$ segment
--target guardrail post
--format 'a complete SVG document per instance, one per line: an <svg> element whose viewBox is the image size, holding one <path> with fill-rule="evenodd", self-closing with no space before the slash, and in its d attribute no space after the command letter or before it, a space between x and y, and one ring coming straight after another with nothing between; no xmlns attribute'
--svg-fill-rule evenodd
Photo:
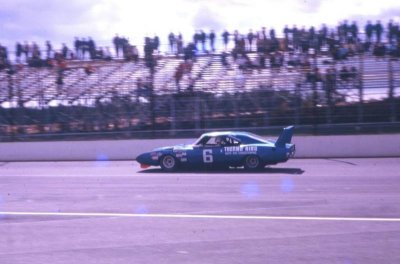
<svg viewBox="0 0 400 264"><path fill-rule="evenodd" d="M301 98L301 83L300 81L295 84L295 106L294 117L294 121L295 125L298 125L300 122L301 103L302 99Z"/></svg>
<svg viewBox="0 0 400 264"><path fill-rule="evenodd" d="M364 64L364 54L362 54L358 56L359 62L359 73L357 77L357 82L359 99L358 108L357 106L358 111L357 115L358 115L357 119L359 123L362 123L364 118L364 111L363 106L364 102L363 97L363 86Z"/></svg>
<svg viewBox="0 0 400 264"><path fill-rule="evenodd" d="M388 62L388 66L389 71L388 75L389 79L389 90L388 95L390 111L390 120L391 122L395 122L396 120L396 110L394 96L394 91L395 87L394 82L394 78L392 61L389 57Z"/></svg>
<svg viewBox="0 0 400 264"><path fill-rule="evenodd" d="M176 102L174 97L173 94L170 98L170 119L171 117L170 126L170 135L175 135L176 131Z"/></svg>
<svg viewBox="0 0 400 264"><path fill-rule="evenodd" d="M194 118L195 122L195 128L197 131L200 130L200 104L198 96L196 96L195 99L195 110L194 114L195 114Z"/></svg>

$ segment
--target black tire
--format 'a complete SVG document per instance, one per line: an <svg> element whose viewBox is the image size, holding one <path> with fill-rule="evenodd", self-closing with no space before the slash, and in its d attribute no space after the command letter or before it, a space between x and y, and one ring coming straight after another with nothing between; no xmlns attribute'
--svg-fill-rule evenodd
<svg viewBox="0 0 400 264"><path fill-rule="evenodd" d="M249 155L248 157L247 155L244 161L244 168L247 170L253 171L261 169L263 166L263 165L259 157L255 155Z"/></svg>
<svg viewBox="0 0 400 264"><path fill-rule="evenodd" d="M166 156L162 156L160 160L160 165L163 171L169 171L167 172L175 171L178 167L178 162L175 157L174 157L171 155L164 155Z"/></svg>

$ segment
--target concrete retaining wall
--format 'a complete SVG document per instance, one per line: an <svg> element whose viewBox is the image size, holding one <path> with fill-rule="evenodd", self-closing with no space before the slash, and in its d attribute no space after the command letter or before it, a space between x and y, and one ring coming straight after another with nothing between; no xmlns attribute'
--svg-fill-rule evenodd
<svg viewBox="0 0 400 264"><path fill-rule="evenodd" d="M82 160L130 160L135 158L139 154L143 152L149 151L156 147L187 143L192 143L195 139L155 139L153 140L113 140L91 141L73 141L51 142L32 142L0 143L0 161L59 161ZM335 136L294 136L293 141L296 145L296 157L301 158L335 158L339 157L343 158L350 157L389 157L400 156L400 134L392 134L390 135L357 135Z"/></svg>

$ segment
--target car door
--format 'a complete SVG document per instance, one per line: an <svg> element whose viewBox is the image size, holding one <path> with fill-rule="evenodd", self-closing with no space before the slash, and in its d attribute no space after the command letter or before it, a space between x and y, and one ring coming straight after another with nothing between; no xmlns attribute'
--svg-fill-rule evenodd
<svg viewBox="0 0 400 264"><path fill-rule="evenodd" d="M227 163L230 165L238 165L243 157L240 154L240 140L230 136L225 137L225 143L223 149L223 154L225 158L225 163Z"/></svg>
<svg viewBox="0 0 400 264"><path fill-rule="evenodd" d="M216 165L223 163L224 163L224 151L223 146L217 143L216 138L217 137L210 137L205 144L194 146L188 158L188 160L191 164L196 165L207 165L211 166Z"/></svg>

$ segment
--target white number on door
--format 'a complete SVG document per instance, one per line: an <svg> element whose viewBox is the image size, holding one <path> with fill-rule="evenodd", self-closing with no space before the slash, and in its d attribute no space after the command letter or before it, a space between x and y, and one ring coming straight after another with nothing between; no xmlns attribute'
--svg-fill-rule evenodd
<svg viewBox="0 0 400 264"><path fill-rule="evenodd" d="M213 161L212 150L210 149L207 149L203 150L203 159L204 163L212 163Z"/></svg>

